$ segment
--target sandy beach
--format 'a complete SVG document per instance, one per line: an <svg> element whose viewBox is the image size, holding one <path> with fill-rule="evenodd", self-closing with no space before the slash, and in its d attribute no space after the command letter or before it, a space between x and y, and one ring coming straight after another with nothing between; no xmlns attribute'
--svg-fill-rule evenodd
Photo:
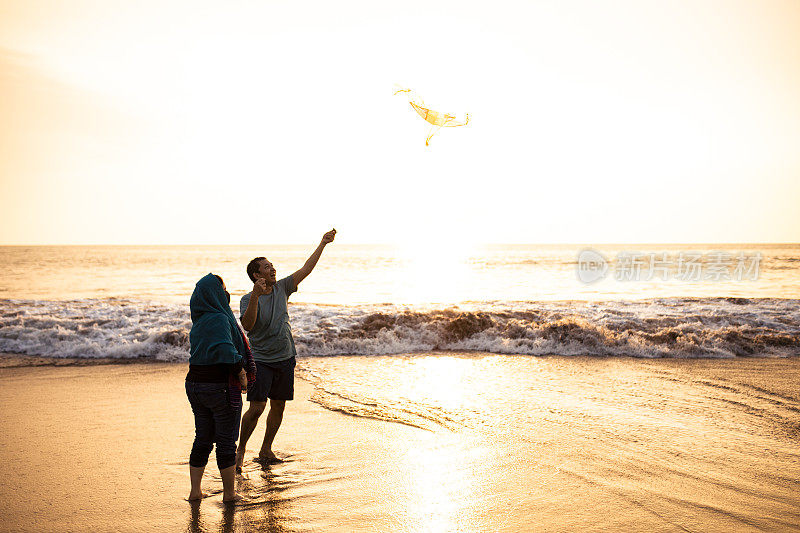
<svg viewBox="0 0 800 533"><path fill-rule="evenodd" d="M5 356L0 375L1 490L0 529L10 531L255 531L532 531L616 530L660 531L800 530L800 464L797 460L798 401L796 384L800 375L800 359L652 360L538 357L541 371L567 385L566 376L597 376L634 371L641 391L675 381L721 390L725 395L747 390L753 399L748 406L727 397L724 414L737 423L746 412L775 406L758 431L778 433L780 445L769 450L750 449L746 438L734 443L752 462L720 449L732 444L716 440L726 429L716 413L704 423L704 442L693 442L689 423L680 429L686 443L666 443L662 448L625 443L627 448L610 449L604 435L609 426L595 423L596 432L587 439L576 417L550 405L550 416L536 423L543 435L503 440L499 427L420 427L362 416L351 416L322 407L319 385L300 379L275 446L287 462L264 468L250 461L264 433L262 422L250 442L244 473L237 483L245 501L232 508L221 504L221 482L212 458L203 484L213 495L199 504L188 504L188 454L194 433L191 412L183 390L184 364L152 363L70 366L70 361L44 367L47 360ZM409 357L413 364L493 365L498 357L489 354L435 355ZM630 403L626 423L644 425L645 408ZM637 471L629 459L662 466L661 471ZM735 463L716 468L714 445ZM612 471L615 465L627 465L621 475L600 475L601 470ZM301 362L309 376L315 373L313 359ZM675 423L666 405L663 426ZM340 358L343 364L362 364L358 358ZM650 383L642 383L642 375L652 376Z"/></svg>
<svg viewBox="0 0 800 533"><path fill-rule="evenodd" d="M402 517L379 515L384 496L379 477L397 461L386 455L386 443L413 442L414 437L431 437L409 427L335 414L308 401L312 388L306 381L297 380L296 398L281 434L280 454L288 460L285 464L264 468L248 460L240 484L247 499L229 514L221 501L221 481L212 456L203 486L212 496L196 506L183 500L188 494L188 454L195 429L183 388L184 364L138 364L87 366L62 366L71 362L58 361L59 366L17 367L0 369L2 416L2 474L7 481L3 484L0 529L16 531L105 531L250 530L265 527L272 531L362 527L388 529ZM263 422L251 441L257 446L264 434ZM29 358L13 358L18 363Z"/></svg>

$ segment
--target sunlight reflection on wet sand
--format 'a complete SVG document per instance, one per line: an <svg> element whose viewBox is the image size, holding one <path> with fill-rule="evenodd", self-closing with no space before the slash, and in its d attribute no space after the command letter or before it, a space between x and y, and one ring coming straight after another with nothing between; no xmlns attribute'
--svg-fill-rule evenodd
<svg viewBox="0 0 800 533"><path fill-rule="evenodd" d="M569 530L601 527L620 530L686 528L719 531L798 527L797 384L797 360L698 361L511 357L476 354L365 357L304 358L300 363L350 402L373 402L372 410L426 422L426 429L332 412L309 401L319 385L299 380L276 445L285 463L263 467L251 461L263 435L263 422L251 439L239 490L244 499L232 509L221 503L221 481L212 456L203 484L210 497L196 505L184 501L188 491L187 459L193 432L191 413L181 387L185 365L156 364L0 369L0 434L4 435L0 473L8 481L1 490L0 525L18 531L100 530L279 531L512 531L538 529ZM19 404L20 398L36 398L35 405Z"/></svg>

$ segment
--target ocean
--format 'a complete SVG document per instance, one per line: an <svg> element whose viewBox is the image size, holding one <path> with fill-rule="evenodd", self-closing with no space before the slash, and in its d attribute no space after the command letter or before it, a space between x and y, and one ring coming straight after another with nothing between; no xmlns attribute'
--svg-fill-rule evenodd
<svg viewBox="0 0 800 533"><path fill-rule="evenodd" d="M404 354L431 351L476 351L500 354L531 355L670 357L790 356L800 354L800 245L595 247L611 264L606 278L586 284L578 276L578 256L585 247L572 246L494 245L474 249L329 245L318 265L290 300L291 322L299 356ZM187 360L189 321L188 302L195 282L210 271L224 277L237 315L239 298L253 287L244 270L251 257L266 256L275 264L280 279L301 267L313 246L262 246L0 247L0 351L51 357L110 357L180 361ZM699 279L678 279L679 260L699 255ZM736 280L735 270L739 253L747 258L760 256L758 271ZM637 280L621 266L634 249L642 259ZM649 272L649 256L672 266L669 271ZM728 256L728 279L718 276L720 264L716 254Z"/></svg>

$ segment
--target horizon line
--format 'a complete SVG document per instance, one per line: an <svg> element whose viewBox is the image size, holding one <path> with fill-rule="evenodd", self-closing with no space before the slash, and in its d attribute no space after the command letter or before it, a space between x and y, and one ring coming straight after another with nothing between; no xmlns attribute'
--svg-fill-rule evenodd
<svg viewBox="0 0 800 533"><path fill-rule="evenodd" d="M694 245L698 246L711 245L792 245L800 246L800 242L774 241L756 241L744 242L740 241L692 242L666 241L638 242L501 242L455 243L456 246L621 246L644 245ZM251 246L255 247L270 246L306 246L313 245L313 242L276 242L274 243L129 243L122 244L100 243L44 243L8 244L0 243L0 247L125 247L136 246L159 247L185 247L189 246L208 247L236 247ZM341 246L407 246L409 242L361 242L359 243L340 243Z"/></svg>

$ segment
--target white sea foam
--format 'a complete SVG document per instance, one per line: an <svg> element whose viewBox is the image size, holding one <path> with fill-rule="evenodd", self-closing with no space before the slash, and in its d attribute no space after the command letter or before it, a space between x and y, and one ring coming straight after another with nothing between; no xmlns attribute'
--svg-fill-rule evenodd
<svg viewBox="0 0 800 533"><path fill-rule="evenodd" d="M299 355L381 355L433 351L478 351L503 354L662 357L800 356L800 301L785 299L670 298L641 301L589 302L500 302L464 304L445 308L415 307L386 305L336 306L304 304L291 305L292 326ZM170 361L188 360L188 335L191 325L187 306L118 299L85 299L66 301L0 300L0 351L49 357L116 358L142 358Z"/></svg>
<svg viewBox="0 0 800 533"><path fill-rule="evenodd" d="M85 299L84 300L60 301L0 300L0 351L4 352L62 358L72 357L89 358L109 357L122 359L145 358L160 360L187 360L188 334L191 324L187 307L173 304L156 304L113 299Z"/></svg>

